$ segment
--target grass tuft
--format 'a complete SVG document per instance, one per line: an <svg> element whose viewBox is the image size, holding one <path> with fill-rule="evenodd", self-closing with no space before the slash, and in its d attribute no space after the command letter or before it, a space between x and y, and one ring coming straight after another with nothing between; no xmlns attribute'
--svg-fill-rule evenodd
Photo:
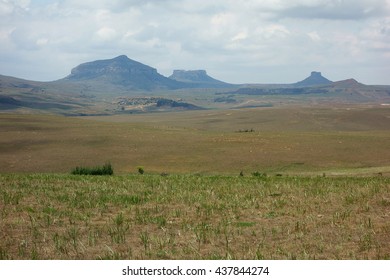
<svg viewBox="0 0 390 280"><path fill-rule="evenodd" d="M71 172L71 174L76 175L113 175L114 172L113 171L112 165L110 163L106 163L106 164L102 166L90 167L78 167L74 168Z"/></svg>

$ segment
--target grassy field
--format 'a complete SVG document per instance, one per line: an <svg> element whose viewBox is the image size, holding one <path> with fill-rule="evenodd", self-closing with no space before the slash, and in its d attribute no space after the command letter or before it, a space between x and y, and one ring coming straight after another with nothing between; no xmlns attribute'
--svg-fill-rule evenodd
<svg viewBox="0 0 390 280"><path fill-rule="evenodd" d="M147 173L166 173L217 174L236 175L243 171L248 174L257 171L271 173L304 174L338 174L343 170L342 175L359 174L372 175L377 173L390 174L390 125L388 108L270 108L231 110L210 110L190 112L75 118L47 115L22 115L0 114L0 173L68 172L76 166L85 165L89 166L111 162L117 174L136 173L136 166L143 166Z"/></svg>
<svg viewBox="0 0 390 280"><path fill-rule="evenodd" d="M388 107L366 105L351 107L345 105L337 107L288 107L229 110L214 110L91 117L67 117L52 115L0 114L0 259L390 259L390 112ZM82 176L69 174L73 170L97 170L103 163L113 168L114 176ZM144 175L138 174L138 170L145 171Z"/></svg>
<svg viewBox="0 0 390 280"><path fill-rule="evenodd" d="M390 259L390 179L386 177L335 178L321 177L281 177L172 175L166 176L150 175L112 176L103 177L47 174L20 175L0 175L0 259Z"/></svg>

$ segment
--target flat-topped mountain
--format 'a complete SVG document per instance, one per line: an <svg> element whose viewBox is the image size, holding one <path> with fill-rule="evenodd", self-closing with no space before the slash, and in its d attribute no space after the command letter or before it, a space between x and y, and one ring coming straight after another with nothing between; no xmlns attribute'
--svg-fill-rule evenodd
<svg viewBox="0 0 390 280"><path fill-rule="evenodd" d="M175 89L185 87L181 83L167 78L158 73L156 69L136 61L130 59L124 55L116 57L116 58L83 63L71 70L71 74L62 80L73 81L94 81L108 83L119 86L122 86L131 89L151 90L158 89Z"/></svg>
<svg viewBox="0 0 390 280"><path fill-rule="evenodd" d="M390 97L390 93L389 86L368 86L358 82L354 79L350 79L334 82L332 82L322 76L320 72L312 72L310 76L304 80L295 84L275 85L254 85L242 87L231 91L222 91L215 94L219 96L215 100L215 102L231 103L236 101L235 96L248 96L252 97L259 96L271 98L276 98L279 96L283 96L287 99L293 96L309 96L323 100L325 99L339 102L364 103L375 102L383 104L387 104ZM262 106L267 105L267 103L261 102L260 104L258 101L256 106ZM253 100L251 100L251 106L255 106ZM247 107L248 102L243 103Z"/></svg>
<svg viewBox="0 0 390 280"><path fill-rule="evenodd" d="M290 104L291 100L295 102L307 102L306 96L310 96L310 100L333 102L390 104L390 86L372 86L362 84L353 79L333 82L323 77L320 72L312 72L310 76L302 81L294 84L270 84L234 85L217 80L209 76L205 70L195 70L191 71L175 70L169 79L159 74L156 69L122 55L111 59L98 60L81 64L73 69L67 77L56 81L48 82L31 81L0 75L0 110L11 110L25 113L40 112L48 112L67 115L92 115L143 112L154 112L184 110L192 110L204 108L225 108L266 107L276 104ZM120 97L124 97L120 102L116 99Z"/></svg>
<svg viewBox="0 0 390 280"><path fill-rule="evenodd" d="M205 70L174 70L172 75L168 78L181 82L188 83L192 84L197 87L213 88L230 87L234 85L232 85L224 82L213 78L209 76Z"/></svg>
<svg viewBox="0 0 390 280"><path fill-rule="evenodd" d="M313 71L310 76L303 80L292 85L299 87L316 86L323 85L327 85L332 83L332 81L331 81L326 78L322 76L321 72L317 72Z"/></svg>

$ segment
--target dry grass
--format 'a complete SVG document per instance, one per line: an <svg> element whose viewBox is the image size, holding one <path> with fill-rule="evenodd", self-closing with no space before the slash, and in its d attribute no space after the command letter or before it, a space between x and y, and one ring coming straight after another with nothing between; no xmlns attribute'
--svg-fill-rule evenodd
<svg viewBox="0 0 390 280"><path fill-rule="evenodd" d="M117 173L134 173L137 166L143 166L146 172L229 174L237 174L242 170L246 173L257 171L272 173L290 173L315 172L319 174L333 172L343 169L350 173L362 173L362 169L368 174L381 172L384 174L390 172L390 141L388 115L389 110L381 108L330 109L316 108L284 108L274 109L262 109L168 113L89 118L85 119L54 116L20 115L0 115L0 172L68 172L76 166L93 166L111 161ZM237 132L251 129L255 131L248 133Z"/></svg>
<svg viewBox="0 0 390 280"><path fill-rule="evenodd" d="M207 176L191 176L185 175L165 176L147 175L102 177L42 174L38 175L0 175L0 259L390 259L390 179L386 177L358 178L299 177Z"/></svg>
<svg viewBox="0 0 390 280"><path fill-rule="evenodd" d="M47 115L24 115L0 114L0 259L390 259L390 178L390 160L389 109L362 107L358 108L292 108L200 111L192 112L81 118L71 118ZM105 177L58 175L52 173L68 173L77 166L97 166L111 161L116 176ZM133 175L141 165L146 175ZM268 173L267 177L250 175L255 172ZM328 177L332 175L357 175L354 177ZM161 176L155 174L163 172L175 175ZM238 176L241 170L245 176Z"/></svg>

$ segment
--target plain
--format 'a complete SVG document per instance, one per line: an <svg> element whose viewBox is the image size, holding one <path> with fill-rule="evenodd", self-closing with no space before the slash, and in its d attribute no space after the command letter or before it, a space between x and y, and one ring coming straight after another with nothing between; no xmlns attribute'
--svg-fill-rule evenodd
<svg viewBox="0 0 390 280"><path fill-rule="evenodd" d="M24 115L0 114L0 169L2 173L6 172L69 172L72 168L82 165L89 166L109 162L113 164L116 173L125 174L136 172L136 166L143 166L147 173L171 173L232 174L258 172L275 173L339 173L346 170L347 174L365 173L369 174L378 173L387 174L390 170L390 161L389 108L364 106L351 108L344 106L339 108L305 107L291 107L226 110L211 110L142 114L119 115L113 116L74 118L51 115Z"/></svg>
<svg viewBox="0 0 390 280"><path fill-rule="evenodd" d="M350 107L345 105L336 107L291 107L215 110L86 117L68 117L49 115L0 114L0 259L389 259L390 163L389 111L388 107L363 105ZM94 167L106 163L112 164L115 176L90 176L70 175L71 170L77 166Z"/></svg>

